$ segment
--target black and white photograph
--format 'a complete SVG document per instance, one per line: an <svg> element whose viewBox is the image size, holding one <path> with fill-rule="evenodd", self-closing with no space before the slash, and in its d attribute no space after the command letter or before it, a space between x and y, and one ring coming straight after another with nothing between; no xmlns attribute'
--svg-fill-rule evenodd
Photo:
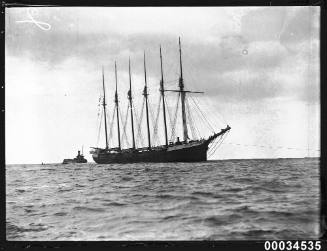
<svg viewBox="0 0 327 251"><path fill-rule="evenodd" d="M6 241L194 241L253 240L295 240L318 239L320 234L320 6L212 7L25 7L5 8L5 169Z"/></svg>

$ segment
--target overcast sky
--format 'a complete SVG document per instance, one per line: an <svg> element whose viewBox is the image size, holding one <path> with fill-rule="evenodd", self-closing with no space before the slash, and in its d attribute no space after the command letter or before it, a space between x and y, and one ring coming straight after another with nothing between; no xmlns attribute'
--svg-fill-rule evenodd
<svg viewBox="0 0 327 251"><path fill-rule="evenodd" d="M142 99L141 90L144 83L143 68L143 51L146 53L148 78L152 107L155 112L160 74L159 45L162 45L165 77L169 88L177 87L178 69L178 36L182 39L183 65L186 89L205 91L204 95L194 94L197 100L203 100L204 110L217 131L229 124L233 129L211 159L300 157L309 156L319 156L320 143L319 16L319 7L254 7L200 8L196 7L158 8L72 8L6 8L5 64L6 86L6 163L27 163L60 162L65 158L73 158L82 146L88 161L93 161L89 153L89 146L104 145L103 135L98 143L98 103L101 92L101 67L104 66L108 97L107 101L110 118L113 109L114 61L117 60L119 85L122 114L126 112L126 92L128 88L128 58L131 57L133 88L136 105L140 109ZM175 97L170 94L167 100L175 104ZM176 135L182 137L181 129L177 128ZM31 18L44 24L31 23Z"/></svg>

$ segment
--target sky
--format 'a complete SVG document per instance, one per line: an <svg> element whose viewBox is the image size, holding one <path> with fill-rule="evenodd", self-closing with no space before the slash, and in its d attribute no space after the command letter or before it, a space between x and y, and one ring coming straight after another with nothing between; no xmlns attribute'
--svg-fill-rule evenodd
<svg viewBox="0 0 327 251"><path fill-rule="evenodd" d="M320 156L320 103L319 26L320 12L319 7L123 7L84 7L6 8L5 54L5 133L6 163L59 163L65 158L74 158L83 145L84 154L88 161L93 161L89 151L92 146L104 147L103 122L99 132L101 109L99 98L102 94L102 65L104 69L108 108L108 119L112 117L115 81L114 64L117 60L119 103L123 119L127 108L128 72L128 59L131 58L132 83L136 111L141 112L142 98L141 94L144 83L143 56L145 52L151 109L156 114L160 76L159 45L163 53L163 68L166 88L176 88L179 71L178 38L181 37L185 88L196 91L203 91L205 94L191 94L188 98L195 123L199 122L198 129L205 137L210 134L200 122L200 116L196 117L196 110L192 105L193 100L199 104L213 128L217 131L229 125L233 127L219 148L209 159L277 158ZM167 102L172 115L176 101L176 94L167 92ZM163 142L162 118L159 116L159 139ZM114 126L110 146L117 144ZM176 126L176 136L182 137L182 129ZM130 131L127 125L127 136Z"/></svg>

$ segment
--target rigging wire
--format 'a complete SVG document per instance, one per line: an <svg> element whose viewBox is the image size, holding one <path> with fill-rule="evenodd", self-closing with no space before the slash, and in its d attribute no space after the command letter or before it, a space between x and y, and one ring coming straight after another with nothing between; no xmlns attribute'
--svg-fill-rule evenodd
<svg viewBox="0 0 327 251"><path fill-rule="evenodd" d="M102 117L104 112L102 110L101 114L98 113L98 120L100 115L100 117L100 118L98 130L97 141L96 145L98 148L100 137L101 126L102 122L101 124L102 120Z"/></svg>
<svg viewBox="0 0 327 251"><path fill-rule="evenodd" d="M217 146L224 137L226 137L226 136L229 132L228 130L227 132L214 140L210 146L209 152L211 153L215 151Z"/></svg>
<svg viewBox="0 0 327 251"><path fill-rule="evenodd" d="M217 143L213 151L211 151L211 154L210 152L209 157L211 157L221 145L226 138L229 132L229 130L226 134L222 135L220 142L218 140L219 144L217 146Z"/></svg>
<svg viewBox="0 0 327 251"><path fill-rule="evenodd" d="M136 108L135 111L136 115L137 123L137 137L136 139L138 145L141 141L141 145L144 146L144 139L142 133L142 123L144 111L145 103L145 99L143 99L143 101L141 111L140 117L137 116L138 114L136 112Z"/></svg>
<svg viewBox="0 0 327 251"><path fill-rule="evenodd" d="M207 131L203 129L208 129L208 125L201 114L198 110L198 109L195 108L191 110L195 111L194 112L196 116L196 120L201 129L199 131L198 129L199 135L199 137L204 137L205 135L205 131ZM210 128L209 129L210 131Z"/></svg>
<svg viewBox="0 0 327 251"><path fill-rule="evenodd" d="M98 99L97 110L97 118L96 122L97 121L96 125L99 127L97 128L101 127L102 117L101 118L100 117L100 113L102 116L101 111L102 113L101 104L101 94ZM99 128L97 131L97 136L96 147L98 147L99 142L99 138L100 130ZM100 119L100 120L99 122L99 117Z"/></svg>
<svg viewBox="0 0 327 251"><path fill-rule="evenodd" d="M220 137L217 141L212 150L210 151L209 156L210 157L212 156L221 145L225 139L226 139L228 134L229 134L229 131L228 131Z"/></svg>
<svg viewBox="0 0 327 251"><path fill-rule="evenodd" d="M151 122L152 124L153 127L155 123L155 119L154 116L152 106L148 98L149 105L148 110L149 108ZM155 135L152 134L151 136L151 140L152 140L151 144L155 145L157 144L156 140ZM150 128L150 125L149 126Z"/></svg>
<svg viewBox="0 0 327 251"><path fill-rule="evenodd" d="M186 54L184 57L186 58L185 62L186 66L185 68L184 66L184 70L187 74L191 81L189 81L195 83L197 82L195 78L193 77L195 72L196 72L195 69L198 69L192 64L192 60L190 59L188 60L186 59L190 56ZM210 124L212 125L212 123L215 124L221 124L221 120L224 124L227 124L226 120L221 115L216 113L216 111L209 111L211 120L213 116L214 120L214 121L207 120L211 122ZM213 106L209 104L210 99L206 96L205 96L200 100L208 107L212 107ZM196 101L199 103L196 97L194 97L195 101Z"/></svg>
<svg viewBox="0 0 327 251"><path fill-rule="evenodd" d="M115 113L116 107L114 107L112 115L112 119L110 121L109 136L109 140L108 140L109 142L112 141L113 137L113 126L115 118Z"/></svg>
<svg viewBox="0 0 327 251"><path fill-rule="evenodd" d="M198 110L208 125L212 131L213 132L215 132L214 128L212 126L204 114L199 107L196 102L193 98L192 96L191 99L195 105L195 106Z"/></svg>
<svg viewBox="0 0 327 251"><path fill-rule="evenodd" d="M159 98L159 102L157 108L156 116L155 121L153 121L154 126L153 129L153 141L157 143L158 146L160 143L159 137L158 134L158 126L159 116L161 105L162 96L160 94Z"/></svg>
<svg viewBox="0 0 327 251"><path fill-rule="evenodd" d="M177 100L176 109L174 115L172 127L172 132L170 141L174 141L176 135L175 134L175 130L177 118L177 116L179 105L179 100L181 95L180 92L179 92Z"/></svg>
<svg viewBox="0 0 327 251"><path fill-rule="evenodd" d="M224 124L228 124L226 120L223 117L223 116L216 112L210 112L210 113L214 118L216 121L217 122L221 123L220 122L221 120ZM202 102L208 107L212 107L212 104L210 104L211 100L206 96L202 99L200 99L204 101Z"/></svg>
<svg viewBox="0 0 327 251"><path fill-rule="evenodd" d="M193 139L197 139L198 137L197 130L196 132L197 128L195 126L191 113L190 104L189 106L188 98L185 97L187 110L188 115L188 119L192 135Z"/></svg>
<svg viewBox="0 0 327 251"><path fill-rule="evenodd" d="M171 131L173 126L173 125L171 113L171 110L167 103L167 101L165 98L165 103L166 109L168 113L169 123ZM168 129L167 127L167 131L170 131Z"/></svg>
<svg viewBox="0 0 327 251"><path fill-rule="evenodd" d="M128 121L128 117L129 105L130 107L129 102L127 108L127 109L125 117L125 119L123 122L123 117L121 113L120 107L119 106L119 111L121 119L121 122L123 126L123 130L122 141L124 142L125 139L126 147L128 147L130 145L128 139L126 131L127 121Z"/></svg>
<svg viewBox="0 0 327 251"><path fill-rule="evenodd" d="M137 109L135 103L133 103L133 108L132 110L134 118L135 126L134 134L136 135L135 140L135 147L137 148L139 147L138 142L139 144L137 136L138 122L139 117L138 116ZM142 137L143 139L143 136Z"/></svg>

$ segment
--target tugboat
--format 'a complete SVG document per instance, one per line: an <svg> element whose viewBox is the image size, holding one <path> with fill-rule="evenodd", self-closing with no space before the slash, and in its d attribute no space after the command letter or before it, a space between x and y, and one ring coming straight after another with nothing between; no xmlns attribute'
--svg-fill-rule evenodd
<svg viewBox="0 0 327 251"><path fill-rule="evenodd" d="M62 163L62 164L77 163L87 163L87 161L84 157L82 153L81 155L79 150L78 153L78 155L73 159L64 159Z"/></svg>

